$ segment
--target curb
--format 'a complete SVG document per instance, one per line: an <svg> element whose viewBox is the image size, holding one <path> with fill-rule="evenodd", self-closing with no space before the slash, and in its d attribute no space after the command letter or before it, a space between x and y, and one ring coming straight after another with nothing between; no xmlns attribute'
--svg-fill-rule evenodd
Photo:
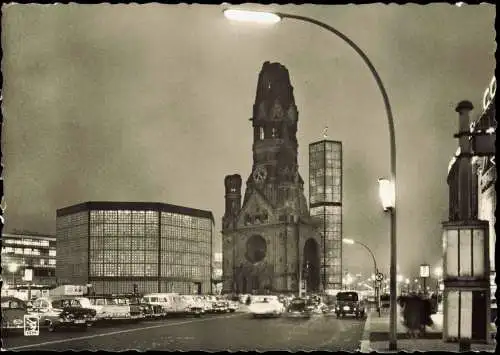
<svg viewBox="0 0 500 355"><path fill-rule="evenodd" d="M370 312L367 316L364 327L362 338L360 343L360 347L359 351L363 353L368 353L373 351L370 347L370 333L371 335L370 327L372 315L374 313Z"/></svg>

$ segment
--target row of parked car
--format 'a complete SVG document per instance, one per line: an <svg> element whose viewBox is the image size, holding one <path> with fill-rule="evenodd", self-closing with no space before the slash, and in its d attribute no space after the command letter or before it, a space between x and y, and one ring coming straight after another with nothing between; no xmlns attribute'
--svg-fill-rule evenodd
<svg viewBox="0 0 500 355"><path fill-rule="evenodd" d="M2 316L1 325L2 331L8 331L24 328L24 316L29 315L38 318L39 328L46 328L50 333L60 328L76 327L85 330L97 323L116 322L136 322L149 319L158 319L174 316L189 316L200 317L205 314L214 313L226 313L235 312L238 308L238 303L221 297L200 295L181 295L174 293L153 293L141 296L136 294L124 295L73 296L59 295L41 297L31 302L26 302L18 298L10 296L1 298L1 312Z"/></svg>

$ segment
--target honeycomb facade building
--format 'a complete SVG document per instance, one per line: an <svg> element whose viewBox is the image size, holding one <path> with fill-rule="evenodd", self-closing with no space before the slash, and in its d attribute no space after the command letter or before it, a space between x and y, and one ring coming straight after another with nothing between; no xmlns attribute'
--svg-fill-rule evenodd
<svg viewBox="0 0 500 355"><path fill-rule="evenodd" d="M185 294L200 293L210 293L212 289L213 258L213 233L214 221L212 212L162 203L132 202L87 202L57 210L57 237L59 242L57 248L58 261L56 273L60 283L91 285L94 293L163 292L176 292Z"/></svg>

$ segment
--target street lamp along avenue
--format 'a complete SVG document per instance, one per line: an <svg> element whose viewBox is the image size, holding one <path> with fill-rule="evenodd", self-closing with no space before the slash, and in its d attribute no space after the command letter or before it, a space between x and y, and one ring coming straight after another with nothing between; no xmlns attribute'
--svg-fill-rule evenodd
<svg viewBox="0 0 500 355"><path fill-rule="evenodd" d="M373 276L375 294L376 306L380 316L380 300L379 291L380 293L379 286L378 286L381 280L379 278L381 274L380 273L378 269L375 257L373 253L369 247L363 243L349 238L344 238L342 239L343 243L351 245L356 244L358 244L362 246L368 251L372 258L374 266L375 273Z"/></svg>
<svg viewBox="0 0 500 355"><path fill-rule="evenodd" d="M364 52L347 36L333 27L322 22L308 17L292 14L263 12L257 11L246 11L229 9L225 9L223 12L226 18L237 21L256 22L272 24L279 22L284 19L292 19L314 24L326 30L340 38L350 46L363 60L368 67L373 76L382 95L384 105L387 116L389 134L391 182L395 187L396 181L396 148L394 122L391 108L388 96L386 90L378 73L370 60ZM389 349L393 351L397 350L397 339L396 335L397 327L396 282L397 249L396 228L396 202L394 198L390 211L391 211L390 266L390 326Z"/></svg>
<svg viewBox="0 0 500 355"><path fill-rule="evenodd" d="M11 272L12 278L12 286L15 287L16 283L15 279L15 275L18 270L19 266L17 263L12 262L8 264L8 270L10 274Z"/></svg>

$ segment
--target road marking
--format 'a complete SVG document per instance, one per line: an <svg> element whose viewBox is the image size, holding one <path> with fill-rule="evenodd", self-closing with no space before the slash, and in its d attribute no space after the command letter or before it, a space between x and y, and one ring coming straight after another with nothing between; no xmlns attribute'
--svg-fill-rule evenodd
<svg viewBox="0 0 500 355"><path fill-rule="evenodd" d="M120 334L129 333L133 332L164 327L176 326L178 325L194 323L202 322L215 319L228 318L236 317L242 314L234 314L221 317L212 317L206 318L173 323L164 324L145 327L115 331L101 334L97 334L73 338L50 341L34 344L20 346L6 349L9 351L11 351L35 347L62 343L95 338L106 336L110 336Z"/></svg>

